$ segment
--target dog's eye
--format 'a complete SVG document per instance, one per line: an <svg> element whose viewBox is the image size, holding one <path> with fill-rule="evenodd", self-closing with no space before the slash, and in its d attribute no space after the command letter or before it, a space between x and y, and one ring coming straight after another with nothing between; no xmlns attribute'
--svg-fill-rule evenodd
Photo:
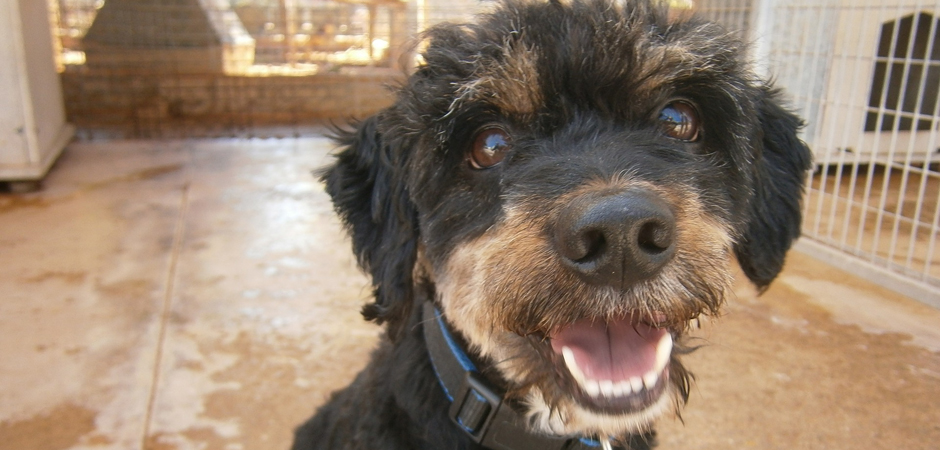
<svg viewBox="0 0 940 450"><path fill-rule="evenodd" d="M503 161L508 151L511 147L509 135L503 130L498 128L489 128L481 131L476 136L472 147L469 153L469 164L475 169L485 169L496 165Z"/></svg>
<svg viewBox="0 0 940 450"><path fill-rule="evenodd" d="M690 142L696 142L700 137L700 121L696 109L691 105L683 101L676 101L666 106L660 113L659 119L664 134L669 137L675 139Z"/></svg>

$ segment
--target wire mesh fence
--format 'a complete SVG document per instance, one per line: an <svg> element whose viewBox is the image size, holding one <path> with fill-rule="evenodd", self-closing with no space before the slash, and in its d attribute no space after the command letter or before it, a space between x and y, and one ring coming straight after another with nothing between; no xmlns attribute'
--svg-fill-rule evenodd
<svg viewBox="0 0 940 450"><path fill-rule="evenodd" d="M803 232L812 247L832 258L862 269L904 292L940 306L940 155L938 136L940 105L940 2L908 0L763 0L752 4L750 8L741 8L741 0L708 0L706 13L732 27L748 23L757 24L740 32L756 43L778 84L786 89L800 113L807 119L805 138L814 151L817 168L810 177ZM721 11L734 10L728 21ZM755 20L741 17L763 15Z"/></svg>

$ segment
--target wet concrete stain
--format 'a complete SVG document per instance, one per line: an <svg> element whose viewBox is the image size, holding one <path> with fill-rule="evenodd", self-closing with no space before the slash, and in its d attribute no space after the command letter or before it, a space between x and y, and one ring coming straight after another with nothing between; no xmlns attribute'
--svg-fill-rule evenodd
<svg viewBox="0 0 940 450"><path fill-rule="evenodd" d="M0 423L0 450L64 450L76 445L84 443L91 444L108 444L107 440L101 436L93 436L89 435L95 430L94 420L97 413L82 407L71 404L65 404L59 406L47 413L23 420ZM93 438L83 440L87 436Z"/></svg>
<svg viewBox="0 0 940 450"><path fill-rule="evenodd" d="M6 213L15 210L30 208L45 208L54 202L50 202L47 198L13 194L0 194L0 214Z"/></svg>
<svg viewBox="0 0 940 450"><path fill-rule="evenodd" d="M316 353L304 350L312 345L304 340L276 334L260 335L248 332L241 332L231 341L205 342L199 346L202 355L225 354L238 355L237 361L222 371L202 374L221 386L237 384L238 389L218 389L202 397L204 418L217 423L235 423L238 432L197 425L176 433L159 430L147 439L153 445L147 450L179 450L191 448L202 448L208 450L289 448L294 428L311 415L316 407L324 401L331 392L346 385L364 365L378 335L359 333L347 334L337 333L327 337L326 341L315 339ZM184 362L177 367L187 366L196 370L205 370L201 365ZM360 318L357 324L348 324L354 328L379 328L369 325L363 326ZM343 324L334 324L341 328Z"/></svg>
<svg viewBox="0 0 940 450"><path fill-rule="evenodd" d="M70 284L80 284L84 282L88 275L87 272L71 271L50 271L23 278L23 281L27 283L42 283L57 280Z"/></svg>
<svg viewBox="0 0 940 450"><path fill-rule="evenodd" d="M173 173L181 171L185 166L181 164L168 164L144 169L99 181L92 182L84 184L70 194L62 197L54 198L45 197L40 194L0 194L0 215L14 211L31 208L47 208L55 204L72 200L86 193L120 184L155 179Z"/></svg>

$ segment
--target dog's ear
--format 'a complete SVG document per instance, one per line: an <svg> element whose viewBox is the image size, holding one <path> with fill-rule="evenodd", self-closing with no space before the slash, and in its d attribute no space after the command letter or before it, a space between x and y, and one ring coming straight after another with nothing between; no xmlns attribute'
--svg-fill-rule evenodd
<svg viewBox="0 0 940 450"><path fill-rule="evenodd" d="M389 323L388 334L396 338L410 311L413 288L413 273L417 252L418 232L415 208L409 197L404 178L406 154L399 147L401 143L392 143L380 133L381 112L347 130L336 130L335 138L340 147L334 164L322 171L320 175L333 202L334 207L350 234L354 251L362 268L371 275L375 302L364 306L362 313L369 320Z"/></svg>
<svg viewBox="0 0 940 450"><path fill-rule="evenodd" d="M783 268L785 255L794 240L799 237L802 219L801 202L806 176L811 164L811 153L807 146L798 138L798 133L803 124L800 118L781 106L780 92L766 86L761 89L758 111L762 137L762 148L753 168L754 184L754 193L747 211L747 222L735 247L736 256L745 274L763 292Z"/></svg>

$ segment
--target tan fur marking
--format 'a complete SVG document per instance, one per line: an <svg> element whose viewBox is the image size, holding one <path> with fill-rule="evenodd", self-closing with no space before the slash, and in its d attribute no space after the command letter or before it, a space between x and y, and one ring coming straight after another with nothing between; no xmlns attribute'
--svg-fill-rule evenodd
<svg viewBox="0 0 940 450"><path fill-rule="evenodd" d="M480 73L470 82L459 87L454 101L451 106L451 112L461 104L474 101L488 102L506 114L524 117L532 116L541 106L543 102L537 69L538 55L534 49L525 46L519 38L519 43L505 42L504 47L504 58L500 61L481 61Z"/></svg>

